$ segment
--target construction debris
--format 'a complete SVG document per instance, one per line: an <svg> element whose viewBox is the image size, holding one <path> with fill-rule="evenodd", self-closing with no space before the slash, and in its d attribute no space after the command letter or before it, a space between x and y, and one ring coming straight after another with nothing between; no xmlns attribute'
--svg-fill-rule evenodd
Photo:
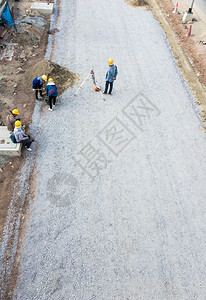
<svg viewBox="0 0 206 300"><path fill-rule="evenodd" d="M25 44L31 47L36 46L40 44L41 37L47 23L47 21L44 17L40 16L35 16L33 17L29 17L23 18L17 21L16 20L16 25L17 31L14 30L10 32L10 38L13 43L19 42L17 43L26 49L25 48Z"/></svg>
<svg viewBox="0 0 206 300"><path fill-rule="evenodd" d="M16 21L16 25L18 29L18 32L23 30L22 28L23 28L27 25L29 25L29 29L33 26L37 28L38 30L43 31L44 31L45 26L47 23L45 17L41 16L31 16L33 17L28 16L18 21Z"/></svg>
<svg viewBox="0 0 206 300"><path fill-rule="evenodd" d="M141 7L145 6L149 6L149 3L145 0L126 0L126 2L133 6L141 6L139 7L143 6Z"/></svg>
<svg viewBox="0 0 206 300"><path fill-rule="evenodd" d="M15 52L18 46L18 44L16 43L8 43L6 47L1 50L0 51L0 60L12 61L14 57Z"/></svg>

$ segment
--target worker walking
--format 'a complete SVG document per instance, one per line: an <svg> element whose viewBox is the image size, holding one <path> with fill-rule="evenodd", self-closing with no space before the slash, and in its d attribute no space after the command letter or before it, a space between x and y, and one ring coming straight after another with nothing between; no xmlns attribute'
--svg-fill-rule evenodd
<svg viewBox="0 0 206 300"><path fill-rule="evenodd" d="M7 129L11 132L9 133L13 133L15 127L15 123L17 120L21 120L18 117L19 113L18 109L13 109L7 117L6 120Z"/></svg>
<svg viewBox="0 0 206 300"><path fill-rule="evenodd" d="M20 122L19 120L15 122L15 127L14 132L15 138L17 143L23 143L25 146L26 150L31 151L33 150L30 147L32 143L32 140L31 140L29 135L26 135L23 131L21 127L21 120Z"/></svg>
<svg viewBox="0 0 206 300"><path fill-rule="evenodd" d="M49 78L48 81L48 83L46 87L46 96L50 97L49 98L49 106L50 106L48 110L52 111L55 106L56 102L56 98L58 94L57 88L53 79L51 78Z"/></svg>
<svg viewBox="0 0 206 300"><path fill-rule="evenodd" d="M114 59L110 58L108 60L109 65L106 75L106 80L105 89L103 93L103 94L107 94L107 91L110 84L109 94L111 94L113 89L113 85L114 79L115 81L118 73L117 66L113 64L113 60Z"/></svg>
<svg viewBox="0 0 206 300"><path fill-rule="evenodd" d="M43 86L43 85L47 80L47 76L45 75L41 75L43 76L37 77L33 80L33 90L35 90L35 96L37 100L39 100L43 98L42 92ZM38 92L40 95L39 99L38 97Z"/></svg>

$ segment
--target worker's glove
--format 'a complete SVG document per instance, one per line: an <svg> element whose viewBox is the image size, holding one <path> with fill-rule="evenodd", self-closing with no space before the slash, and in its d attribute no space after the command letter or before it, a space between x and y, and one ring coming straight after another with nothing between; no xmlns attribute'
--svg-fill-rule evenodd
<svg viewBox="0 0 206 300"><path fill-rule="evenodd" d="M32 90L35 91L35 89Z"/></svg>

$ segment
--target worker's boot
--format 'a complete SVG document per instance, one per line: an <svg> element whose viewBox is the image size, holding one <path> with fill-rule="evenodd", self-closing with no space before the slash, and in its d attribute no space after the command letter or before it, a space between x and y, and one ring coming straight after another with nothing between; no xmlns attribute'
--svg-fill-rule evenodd
<svg viewBox="0 0 206 300"><path fill-rule="evenodd" d="M31 153L32 149L30 148L25 147L27 151L30 151Z"/></svg>

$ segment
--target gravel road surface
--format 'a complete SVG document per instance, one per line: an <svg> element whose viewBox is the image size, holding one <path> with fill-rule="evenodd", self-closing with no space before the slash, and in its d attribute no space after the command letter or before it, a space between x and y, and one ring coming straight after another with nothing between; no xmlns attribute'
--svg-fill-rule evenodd
<svg viewBox="0 0 206 300"><path fill-rule="evenodd" d="M66 92L61 96L53 112L49 112L46 108L39 125L40 134L36 138L38 142L36 196L32 205L21 253L18 283L15 292L14 299L23 300L66 300L70 299L85 300L136 299L145 300L201 300L206 299L206 253L205 249L206 215L206 196L205 181L206 167L205 134L199 130L200 120L193 98L177 67L163 30L150 12L129 6L122 0L103 1L99 0L61 0L61 10L56 38L54 61L81 75L82 81L93 66L98 84L104 85L108 57L113 57L119 71L112 96L106 95L104 102L101 94L94 92L91 78L88 79L78 94L74 96L77 86Z"/></svg>
<svg viewBox="0 0 206 300"><path fill-rule="evenodd" d="M203 16L206 16L206 0L195 0L194 3L194 5L193 6L195 10L205 15ZM188 4L188 7L191 7L192 1L187 0Z"/></svg>

